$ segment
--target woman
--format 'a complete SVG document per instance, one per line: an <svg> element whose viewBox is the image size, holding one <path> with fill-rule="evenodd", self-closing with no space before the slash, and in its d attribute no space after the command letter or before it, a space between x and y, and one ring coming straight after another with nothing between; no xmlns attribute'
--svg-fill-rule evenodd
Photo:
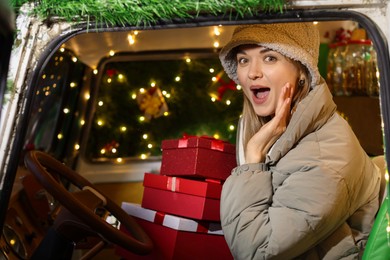
<svg viewBox="0 0 390 260"><path fill-rule="evenodd" d="M221 201L221 220L225 237L235 259L357 259L362 254L379 205L378 197L380 180L380 172L363 150L348 123L337 114L335 104L326 84L319 74L317 67L319 47L319 37L317 29L312 23L289 23L240 26L234 31L231 41L221 50L220 59L226 72L236 83L241 85L244 93L243 115L240 121L237 142L238 165L223 185Z"/></svg>

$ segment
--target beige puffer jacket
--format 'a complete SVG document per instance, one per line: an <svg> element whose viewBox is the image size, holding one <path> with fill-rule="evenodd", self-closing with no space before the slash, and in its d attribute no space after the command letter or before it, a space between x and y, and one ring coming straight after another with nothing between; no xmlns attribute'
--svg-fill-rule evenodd
<svg viewBox="0 0 390 260"><path fill-rule="evenodd" d="M221 201L221 220L225 237L235 259L357 259L361 254L372 226L378 207L378 197L380 181L380 172L363 150L347 122L336 111L336 106L326 85L323 80L298 105L285 132L273 146L264 163L254 164L242 164L233 170L223 186ZM238 148L241 144L241 140L237 140Z"/></svg>

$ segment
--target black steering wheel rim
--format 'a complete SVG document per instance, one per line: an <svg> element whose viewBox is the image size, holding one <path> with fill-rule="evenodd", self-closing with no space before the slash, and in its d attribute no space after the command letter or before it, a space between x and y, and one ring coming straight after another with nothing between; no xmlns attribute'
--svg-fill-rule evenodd
<svg viewBox="0 0 390 260"><path fill-rule="evenodd" d="M126 213L123 209L105 195L98 191L94 185L74 171L53 157L43 152L34 150L27 153L24 160L26 166L37 179L40 183L60 204L102 236L109 241L135 253L140 254L148 254L153 248L153 244L150 238L131 216ZM63 177L81 190L87 187L91 188L104 196L107 202L105 208L120 221L121 225L124 225L131 235L129 236L115 228L99 217L87 207L80 202L55 178L54 173Z"/></svg>

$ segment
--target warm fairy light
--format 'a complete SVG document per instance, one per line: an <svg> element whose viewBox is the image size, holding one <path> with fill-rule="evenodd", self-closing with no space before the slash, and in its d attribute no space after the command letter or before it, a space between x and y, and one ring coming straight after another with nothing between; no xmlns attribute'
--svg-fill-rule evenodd
<svg viewBox="0 0 390 260"><path fill-rule="evenodd" d="M156 86L156 82L152 81L150 85L152 86L150 87L155 87Z"/></svg>
<svg viewBox="0 0 390 260"><path fill-rule="evenodd" d="M153 145L149 143L147 146L149 149L153 148Z"/></svg>
<svg viewBox="0 0 390 260"><path fill-rule="evenodd" d="M215 97L211 97L211 101L214 102L216 101L216 98Z"/></svg>
<svg viewBox="0 0 390 260"><path fill-rule="evenodd" d="M218 41L214 41L213 46L215 47L213 48L218 48L220 44L219 43Z"/></svg>
<svg viewBox="0 0 390 260"><path fill-rule="evenodd" d="M140 122L144 122L145 121L145 117L144 116L140 116L139 119Z"/></svg>
<svg viewBox="0 0 390 260"><path fill-rule="evenodd" d="M191 62L191 59L190 58L186 58L186 62L189 63Z"/></svg>
<svg viewBox="0 0 390 260"><path fill-rule="evenodd" d="M101 154L105 154L106 152L106 150L104 148L100 150L100 152Z"/></svg>
<svg viewBox="0 0 390 260"><path fill-rule="evenodd" d="M98 120L97 123L100 127L101 126L105 123L101 120Z"/></svg>
<svg viewBox="0 0 390 260"><path fill-rule="evenodd" d="M80 124L83 125L85 124L85 120L81 119L83 120L80 120Z"/></svg>
<svg viewBox="0 0 390 260"><path fill-rule="evenodd" d="M214 73L215 70L212 68L210 68L209 71L210 73Z"/></svg>
<svg viewBox="0 0 390 260"><path fill-rule="evenodd" d="M165 95L163 96L167 95L167 91L165 90L163 90L162 93L162 95Z"/></svg>
<svg viewBox="0 0 390 260"><path fill-rule="evenodd" d="M93 72L93 74L96 74L94 75L98 74L98 70L96 69L94 69Z"/></svg>
<svg viewBox="0 0 390 260"><path fill-rule="evenodd" d="M63 137L62 133L60 133L57 135L57 139L61 140Z"/></svg>
<svg viewBox="0 0 390 260"><path fill-rule="evenodd" d="M124 160L123 159L119 157L115 160L119 163L120 163Z"/></svg>
<svg viewBox="0 0 390 260"><path fill-rule="evenodd" d="M147 155L145 154L141 154L140 156L140 160L141 159L143 160L147 158Z"/></svg>
<svg viewBox="0 0 390 260"><path fill-rule="evenodd" d="M230 131L234 131L235 130L235 126L233 125L229 125L229 129Z"/></svg>
<svg viewBox="0 0 390 260"><path fill-rule="evenodd" d="M133 45L135 43L135 39L133 35L129 34L127 38L128 38L128 41L130 45Z"/></svg>
<svg viewBox="0 0 390 260"><path fill-rule="evenodd" d="M134 35L138 35L139 33L140 32L136 30L134 31L133 32Z"/></svg>
<svg viewBox="0 0 390 260"><path fill-rule="evenodd" d="M131 96L132 99L135 100L137 96L134 92Z"/></svg>
<svg viewBox="0 0 390 260"><path fill-rule="evenodd" d="M75 144L75 147L74 145L75 150L79 150L80 149L80 145L79 144Z"/></svg>
<svg viewBox="0 0 390 260"><path fill-rule="evenodd" d="M243 88L239 85L237 85L236 88L237 90L241 90Z"/></svg>
<svg viewBox="0 0 390 260"><path fill-rule="evenodd" d="M169 99L171 96L171 94L169 93L167 93L166 92L165 97Z"/></svg>
<svg viewBox="0 0 390 260"><path fill-rule="evenodd" d="M168 113L167 111L163 113L164 116L168 116L169 115L169 111Z"/></svg>
<svg viewBox="0 0 390 260"><path fill-rule="evenodd" d="M112 148L111 151L112 153L116 153L117 151L117 149L116 148Z"/></svg>
<svg viewBox="0 0 390 260"><path fill-rule="evenodd" d="M77 86L78 85L74 82L71 82L70 85L71 88L73 88Z"/></svg>
<svg viewBox="0 0 390 260"><path fill-rule="evenodd" d="M221 34L220 30L218 26L214 26L214 35L219 36Z"/></svg>
<svg viewBox="0 0 390 260"><path fill-rule="evenodd" d="M112 81L111 77L110 79L109 77L107 80L107 83L111 83Z"/></svg>
<svg viewBox="0 0 390 260"><path fill-rule="evenodd" d="M139 92L142 93L146 92L145 91L145 89L144 88L140 88Z"/></svg>
<svg viewBox="0 0 390 260"><path fill-rule="evenodd" d="M231 103L231 101L230 100L226 100L226 105L230 105Z"/></svg>
<svg viewBox="0 0 390 260"><path fill-rule="evenodd" d="M147 134L143 134L142 138L146 140L147 138L148 140L148 135Z"/></svg>
<svg viewBox="0 0 390 260"><path fill-rule="evenodd" d="M217 81L217 77L212 77L212 81L214 82Z"/></svg>
<svg viewBox="0 0 390 260"><path fill-rule="evenodd" d="M115 55L115 51L114 50L110 50L109 53L110 56L114 56Z"/></svg>
<svg viewBox="0 0 390 260"><path fill-rule="evenodd" d="M181 78L180 76L176 76L175 79L176 82L178 82L182 79Z"/></svg>
<svg viewBox="0 0 390 260"><path fill-rule="evenodd" d="M318 21L313 21L313 24L316 25L318 24Z"/></svg>
<svg viewBox="0 0 390 260"><path fill-rule="evenodd" d="M43 74L42 77L42 79L45 79L46 78L46 74Z"/></svg>
<svg viewBox="0 0 390 260"><path fill-rule="evenodd" d="M63 111L66 115L67 114L70 112L69 108L64 108Z"/></svg>
<svg viewBox="0 0 390 260"><path fill-rule="evenodd" d="M88 100L90 99L90 94L88 93L87 92L84 96L85 99Z"/></svg>
<svg viewBox="0 0 390 260"><path fill-rule="evenodd" d="M79 60L75 57L72 57L72 61L75 63Z"/></svg>
<svg viewBox="0 0 390 260"><path fill-rule="evenodd" d="M121 83L124 79L124 75L122 74L118 74L118 79Z"/></svg>
<svg viewBox="0 0 390 260"><path fill-rule="evenodd" d="M218 139L220 138L219 133L218 135L217 133L213 135L213 138Z"/></svg>
<svg viewBox="0 0 390 260"><path fill-rule="evenodd" d="M103 106L103 101L99 101L98 104L98 106Z"/></svg>
<svg viewBox="0 0 390 260"><path fill-rule="evenodd" d="M125 126L121 126L120 129L121 132L126 132L127 131L127 127Z"/></svg>
<svg viewBox="0 0 390 260"><path fill-rule="evenodd" d="M62 47L58 50L60 50L60 52L64 52L65 50L66 49Z"/></svg>
<svg viewBox="0 0 390 260"><path fill-rule="evenodd" d="M385 179L388 183L389 181L389 174L387 171L385 174Z"/></svg>

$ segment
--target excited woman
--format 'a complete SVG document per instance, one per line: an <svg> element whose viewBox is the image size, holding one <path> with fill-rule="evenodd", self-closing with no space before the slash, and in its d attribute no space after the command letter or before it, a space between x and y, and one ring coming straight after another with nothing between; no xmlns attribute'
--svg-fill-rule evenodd
<svg viewBox="0 0 390 260"><path fill-rule="evenodd" d="M241 85L244 93L244 107L237 137L238 165L224 184L221 199L221 220L225 237L235 259L357 259L362 254L379 205L380 172L367 155L348 124L337 112L330 91L318 71L319 34L317 28L311 23L287 23L282 24L248 25L238 27L234 32L231 40L221 51L220 58L226 72L236 83Z"/></svg>

